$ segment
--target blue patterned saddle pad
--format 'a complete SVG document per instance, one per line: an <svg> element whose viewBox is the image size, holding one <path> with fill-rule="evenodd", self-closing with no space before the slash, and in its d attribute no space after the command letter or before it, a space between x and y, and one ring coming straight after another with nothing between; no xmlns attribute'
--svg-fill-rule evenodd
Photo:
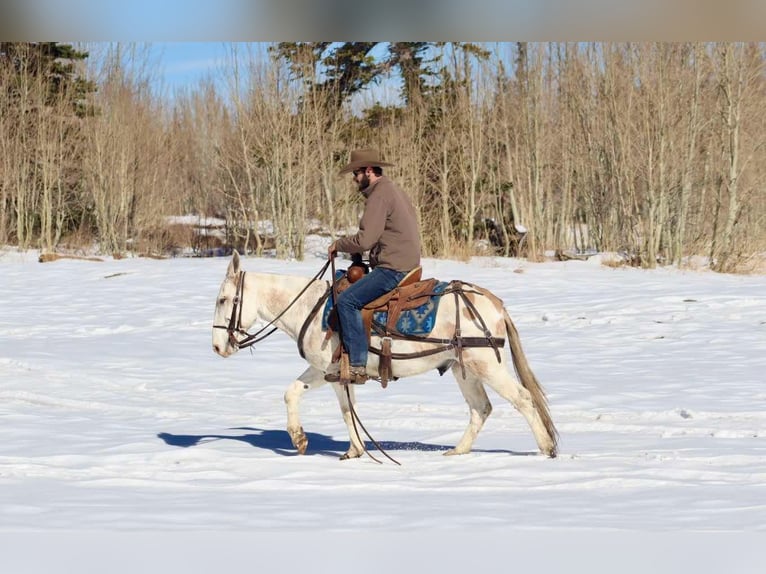
<svg viewBox="0 0 766 574"><path fill-rule="evenodd" d="M396 323L396 330L400 333L408 335L429 335L434 328L441 294L449 284L440 280L434 287L433 291L436 295L429 297L420 307L402 311ZM324 308L322 319L322 330L327 331L329 317L332 306L332 301L329 297ZM373 314L373 322L385 326L388 316L387 311L378 311Z"/></svg>

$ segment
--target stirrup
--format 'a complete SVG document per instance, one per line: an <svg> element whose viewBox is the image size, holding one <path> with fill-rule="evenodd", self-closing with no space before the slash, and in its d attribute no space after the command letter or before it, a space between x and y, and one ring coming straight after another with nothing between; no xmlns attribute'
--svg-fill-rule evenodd
<svg viewBox="0 0 766 574"><path fill-rule="evenodd" d="M347 378L342 377L340 370L336 372L334 369L325 374L324 379L327 382L339 383L343 385L350 384L355 384L360 385L365 383L368 379L372 378L367 373L365 367L352 367Z"/></svg>

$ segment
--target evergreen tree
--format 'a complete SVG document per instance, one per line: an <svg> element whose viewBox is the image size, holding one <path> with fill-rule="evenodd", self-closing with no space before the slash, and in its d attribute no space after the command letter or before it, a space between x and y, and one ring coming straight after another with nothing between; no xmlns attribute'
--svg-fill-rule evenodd
<svg viewBox="0 0 766 574"><path fill-rule="evenodd" d="M391 43L369 42L347 42L341 43L319 42L303 42L297 43L281 42L272 51L278 59L284 59L296 77L325 96L337 108L354 95L381 79L383 75L392 71L398 72L403 82L401 96L405 105L409 105L427 93L427 79L437 77L438 71L433 66L434 60L428 58L428 53L436 44L427 42L401 42ZM379 57L373 56L373 51L383 43L388 47Z"/></svg>
<svg viewBox="0 0 766 574"><path fill-rule="evenodd" d="M88 109L86 99L88 94L96 90L95 84L84 77L77 66L88 57L88 52L77 50L72 45L53 42L0 42L0 66L11 72L10 77L16 79L6 85L6 95L11 103L18 98L24 79L31 77L43 82L46 87L45 105L48 105L66 95L71 101L77 115L84 115Z"/></svg>
<svg viewBox="0 0 766 574"><path fill-rule="evenodd" d="M352 96L377 79L381 71L381 65L369 54L378 43L372 42L349 42L341 43L319 42L301 42L297 43L279 42L274 50L276 57L286 60L293 74L324 97L326 101L335 107L339 107Z"/></svg>

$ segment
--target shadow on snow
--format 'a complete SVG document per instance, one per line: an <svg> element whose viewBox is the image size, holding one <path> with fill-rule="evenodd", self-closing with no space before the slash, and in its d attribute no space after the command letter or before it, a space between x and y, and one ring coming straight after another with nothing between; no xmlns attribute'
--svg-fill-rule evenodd
<svg viewBox="0 0 766 574"><path fill-rule="evenodd" d="M242 441L254 447L268 450L284 456L292 456L297 454L288 434L285 430L269 430L247 427L237 427L229 430L254 431L245 434L235 435L212 434L196 435L186 435L166 433L160 433L156 435L167 444L173 446L186 448L217 440L231 440ZM349 445L349 441L338 441L327 435L310 432L306 433L309 445L306 455L338 456L347 450ZM452 446L415 442L379 441L380 446L387 451L425 451L444 452L450 450ZM475 449L471 452L502 453L518 456L533 456L539 454L535 451L520 452L502 449ZM376 450L372 442L366 440L365 445L372 453Z"/></svg>

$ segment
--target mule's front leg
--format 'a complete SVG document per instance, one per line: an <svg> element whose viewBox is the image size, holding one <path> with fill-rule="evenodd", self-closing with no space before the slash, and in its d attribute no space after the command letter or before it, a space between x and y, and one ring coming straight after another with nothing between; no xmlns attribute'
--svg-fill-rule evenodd
<svg viewBox="0 0 766 574"><path fill-rule="evenodd" d="M364 452L364 448L359 437L358 432L356 432L347 395L347 391L345 386L338 384L333 384L332 386L337 396L343 417L348 429L349 434L350 444L348 451L340 457L343 460L360 457ZM349 385L348 392L353 405L355 403L355 398L354 385Z"/></svg>
<svg viewBox="0 0 766 574"><path fill-rule="evenodd" d="M312 367L308 367L287 389L284 396L287 409L287 430L292 442L299 454L305 454L308 445L308 441L300 421L299 410L300 400L304 393L309 390L321 386L325 383L322 372L317 370Z"/></svg>

